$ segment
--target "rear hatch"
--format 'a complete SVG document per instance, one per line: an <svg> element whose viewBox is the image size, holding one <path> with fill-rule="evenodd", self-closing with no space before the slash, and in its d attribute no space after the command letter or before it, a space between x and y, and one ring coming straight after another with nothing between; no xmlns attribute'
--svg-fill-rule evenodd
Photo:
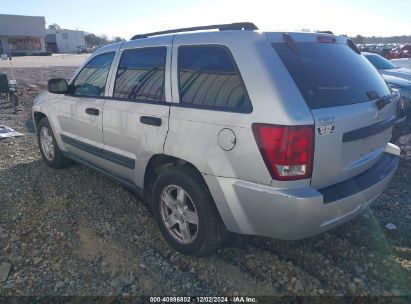
<svg viewBox="0 0 411 304"><path fill-rule="evenodd" d="M349 46L346 39L329 35L317 34L306 34L301 40L299 34L285 34L282 41L271 43L286 67L302 95L313 116L315 123L315 141L313 169L311 183L315 188L320 189L351 178L372 167L382 157L385 148L391 137L393 123L395 119L397 96L391 93L385 82L369 61Z"/></svg>

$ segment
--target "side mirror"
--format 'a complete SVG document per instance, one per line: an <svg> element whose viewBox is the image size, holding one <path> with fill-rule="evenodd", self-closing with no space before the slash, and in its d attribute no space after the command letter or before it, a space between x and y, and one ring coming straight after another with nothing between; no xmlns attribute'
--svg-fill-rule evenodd
<svg viewBox="0 0 411 304"><path fill-rule="evenodd" d="M59 94L64 94L68 93L68 85L66 80L61 78L56 78L54 79L50 79L48 82L48 90L50 93Z"/></svg>

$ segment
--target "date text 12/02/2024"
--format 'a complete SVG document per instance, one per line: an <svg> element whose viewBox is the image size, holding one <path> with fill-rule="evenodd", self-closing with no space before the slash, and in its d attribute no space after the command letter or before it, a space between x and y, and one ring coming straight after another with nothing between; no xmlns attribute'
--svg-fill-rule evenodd
<svg viewBox="0 0 411 304"><path fill-rule="evenodd" d="M226 296L220 297L207 296L201 297L203 296L197 297L177 297L171 296L173 297L150 297L150 302L153 303L255 303L259 302L254 297L242 296L224 297Z"/></svg>

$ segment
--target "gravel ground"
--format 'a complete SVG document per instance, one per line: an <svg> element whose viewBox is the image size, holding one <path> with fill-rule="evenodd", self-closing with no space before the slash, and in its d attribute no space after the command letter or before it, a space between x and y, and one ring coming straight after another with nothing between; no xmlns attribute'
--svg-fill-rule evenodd
<svg viewBox="0 0 411 304"><path fill-rule="evenodd" d="M120 294L145 295L373 295L411 295L411 158L411 138L406 134L398 139L402 149L402 157L399 169L387 190L379 197L368 211L342 226L312 238L299 241L282 241L260 237L232 235L224 247L211 257L203 258L186 257L174 252L166 244L148 210L127 190L86 167L78 165L62 170L49 169L41 160L30 114L34 97L45 88L47 79L54 77L70 78L76 66L63 67L17 68L14 73L19 84L21 111L17 116L6 103L0 103L0 122L26 135L22 137L0 140L0 295L116 295ZM389 223L394 224L396 229L390 230L385 227Z"/></svg>

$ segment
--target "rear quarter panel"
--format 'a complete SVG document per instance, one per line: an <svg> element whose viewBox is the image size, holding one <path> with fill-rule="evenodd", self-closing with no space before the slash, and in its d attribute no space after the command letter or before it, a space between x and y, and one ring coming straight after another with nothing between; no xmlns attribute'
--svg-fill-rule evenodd
<svg viewBox="0 0 411 304"><path fill-rule="evenodd" d="M170 124L165 146L165 154L176 156L192 163L204 174L242 179L268 185L273 181L265 165L258 148L251 128L253 123L267 123L283 125L301 125L313 123L313 118L282 63L267 40L265 34L257 32L234 31L226 33L222 32L197 34L176 35L174 40L171 72L172 94L173 103L170 112ZM252 113L237 113L185 107L179 104L180 100L178 82L178 47L185 45L221 45L226 47L230 50L239 70L252 103L253 109ZM235 133L236 139L235 147L229 151L224 150L218 145L219 132L225 128L229 128Z"/></svg>

